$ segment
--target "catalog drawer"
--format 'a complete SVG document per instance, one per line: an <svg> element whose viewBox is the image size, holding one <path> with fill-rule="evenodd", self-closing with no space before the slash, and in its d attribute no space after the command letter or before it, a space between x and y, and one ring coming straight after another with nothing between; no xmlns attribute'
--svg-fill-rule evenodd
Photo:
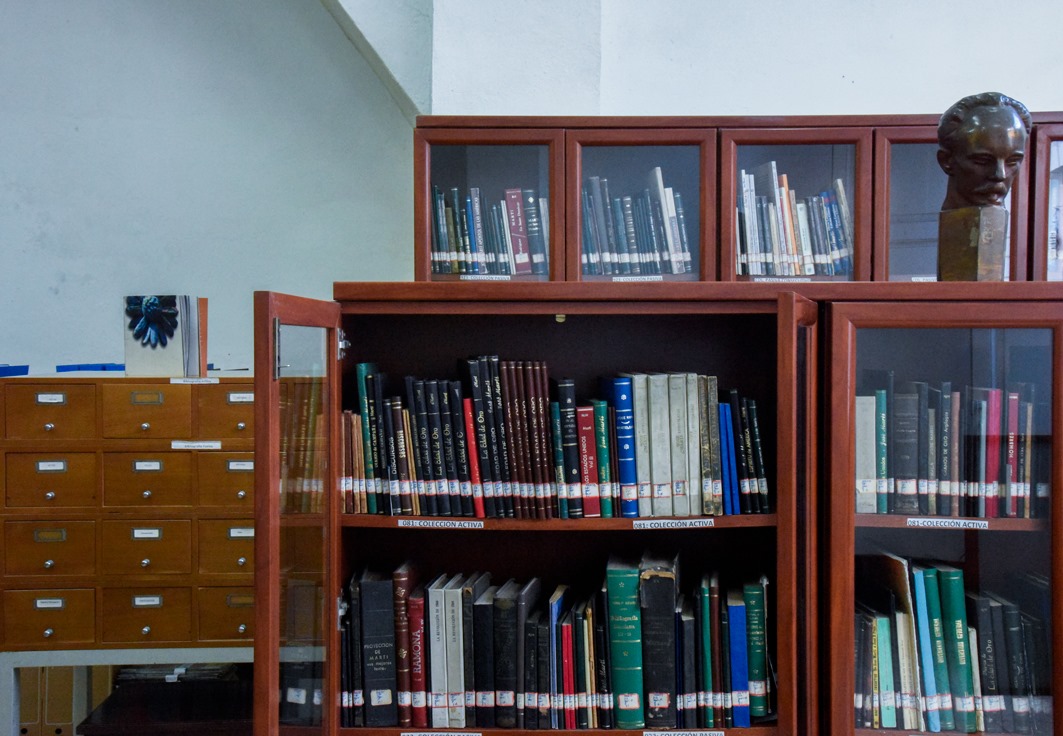
<svg viewBox="0 0 1063 736"><path fill-rule="evenodd" d="M73 575L92 575L95 571L95 522L90 520L80 521L49 522L37 521L9 521L4 524L5 571L7 575L45 575L50 576Z"/></svg>
<svg viewBox="0 0 1063 736"><path fill-rule="evenodd" d="M61 384L49 385L36 384L16 385L10 383L6 385L5 414L6 435L8 439L28 439L37 440L60 439L90 439L97 437L96 390L94 385Z"/></svg>
<svg viewBox="0 0 1063 736"><path fill-rule="evenodd" d="M55 646L92 643L95 638L95 598L93 589L51 589L47 590L9 590L2 593L5 625L5 641L7 646Z"/></svg>
<svg viewBox="0 0 1063 736"><path fill-rule="evenodd" d="M254 631L254 602L253 587L200 587L198 594L199 641L222 640L252 640Z"/></svg>
<svg viewBox="0 0 1063 736"><path fill-rule="evenodd" d="M6 458L6 504L9 508L26 507L69 508L94 506L98 481L97 454L90 453L7 453Z"/></svg>
<svg viewBox="0 0 1063 736"><path fill-rule="evenodd" d="M191 640L192 605L191 588L166 587L157 588L146 587L142 588L106 588L102 590L102 641L108 643L173 642L186 642Z"/></svg>
<svg viewBox="0 0 1063 736"><path fill-rule="evenodd" d="M223 519L225 520L199 520L199 572L211 574L252 574L254 567L254 528L252 520Z"/></svg>
<svg viewBox="0 0 1063 736"><path fill-rule="evenodd" d="M191 384L141 384L119 383L101 385L102 403L103 435L108 438L118 438L187 439L191 437Z"/></svg>
<svg viewBox="0 0 1063 736"><path fill-rule="evenodd" d="M237 510L245 510L249 513L253 512L254 465L254 454L250 452L242 453L216 452L199 452L197 456L199 500L199 506L222 506Z"/></svg>
<svg viewBox="0 0 1063 736"><path fill-rule="evenodd" d="M101 545L101 572L106 575L124 575L179 574L191 572L191 522L187 520L167 520L141 521L109 520L102 522Z"/></svg>
<svg viewBox="0 0 1063 736"><path fill-rule="evenodd" d="M252 439L254 430L254 395L252 383L241 384L224 383L197 385L198 431L197 437L204 439Z"/></svg>
<svg viewBox="0 0 1063 736"><path fill-rule="evenodd" d="M103 502L105 506L155 507L160 506L190 506L193 502L193 457L191 452L160 452L156 453L105 453L103 461L104 467L104 479Z"/></svg>

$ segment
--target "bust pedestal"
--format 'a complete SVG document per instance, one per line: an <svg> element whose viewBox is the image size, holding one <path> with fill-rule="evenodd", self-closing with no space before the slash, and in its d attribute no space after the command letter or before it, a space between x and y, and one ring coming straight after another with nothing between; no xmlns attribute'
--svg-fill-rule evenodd
<svg viewBox="0 0 1063 736"><path fill-rule="evenodd" d="M1004 281L1008 218L1007 210L999 206L973 206L941 211L939 218L938 281Z"/></svg>

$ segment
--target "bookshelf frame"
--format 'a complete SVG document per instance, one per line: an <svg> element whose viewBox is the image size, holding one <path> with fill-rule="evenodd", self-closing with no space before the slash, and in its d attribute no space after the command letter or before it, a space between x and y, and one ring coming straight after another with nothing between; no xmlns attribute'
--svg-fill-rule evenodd
<svg viewBox="0 0 1063 736"><path fill-rule="evenodd" d="M1030 273L1033 280L1045 280L1047 276L1047 258L1048 230L1051 220L1050 211L1048 179L1050 174L1051 150L1053 144L1063 141L1063 123L1050 123L1036 126L1031 147L1033 151L1033 172L1030 196L1033 214L1030 232ZM1023 169L1027 171L1032 167L1027 166Z"/></svg>

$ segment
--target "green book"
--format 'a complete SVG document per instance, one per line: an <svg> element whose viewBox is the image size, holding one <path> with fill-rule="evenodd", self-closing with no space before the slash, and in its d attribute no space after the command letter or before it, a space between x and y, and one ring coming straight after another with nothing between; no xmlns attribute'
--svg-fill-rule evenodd
<svg viewBox="0 0 1063 736"><path fill-rule="evenodd" d="M761 583L748 583L743 585L743 598L746 608L746 618L750 712L751 716L766 716L769 710L767 663L767 644L765 590Z"/></svg>
<svg viewBox="0 0 1063 736"><path fill-rule="evenodd" d="M600 495L601 518L610 518L614 516L613 501L613 487L611 471L611 458L608 425L608 405L605 400L597 399L590 399L594 412L594 425L598 474L598 483Z"/></svg>
<svg viewBox="0 0 1063 736"><path fill-rule="evenodd" d="M876 665L878 673L880 718L882 728L897 728L896 706L897 702L897 693L894 687L892 632L890 617L876 611L873 615L875 627L874 632L877 644L877 658Z"/></svg>
<svg viewBox="0 0 1063 736"><path fill-rule="evenodd" d="M940 594L945 645L956 731L971 733L976 732L977 718L974 702L974 692L972 662L965 603L965 594L962 570L946 565L936 565Z"/></svg>
<svg viewBox="0 0 1063 736"><path fill-rule="evenodd" d="M703 727L710 728L715 727L713 702L714 688L712 672L712 620L710 602L710 575L704 574L697 590L697 602L696 609L698 640L698 674L699 678L698 697L698 711L702 714Z"/></svg>
<svg viewBox="0 0 1063 736"><path fill-rule="evenodd" d="M932 566L913 568L922 571L930 633L935 684L939 702L939 715L942 731L950 731L955 729L955 723L950 685L946 651L944 628L942 617L940 593L937 570Z"/></svg>
<svg viewBox="0 0 1063 736"><path fill-rule="evenodd" d="M373 459L371 425L369 414L369 399L366 388L366 375L378 373L376 363L357 363L355 372L361 422L364 464L364 471L367 487L366 499L367 503L367 512L371 514L378 513L375 489L375 468Z"/></svg>
<svg viewBox="0 0 1063 736"><path fill-rule="evenodd" d="M638 593L639 581L639 563L612 556L607 564L606 573L611 663L611 676L614 694L615 712L615 726L620 729L641 729L645 727L645 714L643 697L642 650L641 618Z"/></svg>
<svg viewBox="0 0 1063 736"><path fill-rule="evenodd" d="M876 419L876 507L878 513L887 513L888 509L889 486L888 439L888 416L887 393L884 389L875 391Z"/></svg>

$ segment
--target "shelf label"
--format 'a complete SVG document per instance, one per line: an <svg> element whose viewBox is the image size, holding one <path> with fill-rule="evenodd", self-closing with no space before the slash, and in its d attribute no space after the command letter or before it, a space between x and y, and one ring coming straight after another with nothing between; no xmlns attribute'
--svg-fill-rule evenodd
<svg viewBox="0 0 1063 736"><path fill-rule="evenodd" d="M227 395L227 400L229 404L254 404L254 392L229 392Z"/></svg>
<svg viewBox="0 0 1063 736"><path fill-rule="evenodd" d="M162 461L158 460L136 460L133 464L133 468L134 472L158 472L162 470Z"/></svg>
<svg viewBox="0 0 1063 736"><path fill-rule="evenodd" d="M37 473L53 473L66 472L67 468L67 464L65 460L51 460L47 461L38 461L37 466Z"/></svg>
<svg viewBox="0 0 1063 736"><path fill-rule="evenodd" d="M192 450L218 450L222 449L222 444L220 440L214 441L191 441L173 440L171 443L171 449Z"/></svg>
<svg viewBox="0 0 1063 736"><path fill-rule="evenodd" d="M239 539L254 538L255 532L253 527L233 527L228 529L228 537L231 539Z"/></svg>
<svg viewBox="0 0 1063 736"><path fill-rule="evenodd" d="M39 598L34 601L34 609L43 610L63 609L65 606L65 599L61 598Z"/></svg>
<svg viewBox="0 0 1063 736"><path fill-rule="evenodd" d="M252 472L254 469L254 460L230 460L227 464L227 470L230 472Z"/></svg>
<svg viewBox="0 0 1063 736"><path fill-rule="evenodd" d="M484 529L484 521L464 521L441 519L397 519L397 526L401 528L421 528L444 529Z"/></svg>
<svg viewBox="0 0 1063 736"><path fill-rule="evenodd" d="M511 275L472 274L464 274L460 276L460 281L512 281Z"/></svg>
<svg viewBox="0 0 1063 736"><path fill-rule="evenodd" d="M135 540L154 540L161 539L162 535L162 528L134 528L131 532L131 538Z"/></svg>
<svg viewBox="0 0 1063 736"><path fill-rule="evenodd" d="M156 595L135 595L132 599L132 606L135 608L157 608L162 607L162 596Z"/></svg>
<svg viewBox="0 0 1063 736"><path fill-rule="evenodd" d="M680 730L682 731L669 730L651 731L647 730L642 732L644 736L725 736L725 731L721 730Z"/></svg>
<svg viewBox="0 0 1063 736"><path fill-rule="evenodd" d="M953 529L980 530L989 530L989 522L986 520L955 518L929 517L911 517L907 519L906 526L914 528L930 528Z"/></svg>
<svg viewBox="0 0 1063 736"><path fill-rule="evenodd" d="M693 528L709 528L715 526L715 518L692 518L690 519L646 519L634 520L632 523L632 528L638 530L684 529Z"/></svg>
<svg viewBox="0 0 1063 736"><path fill-rule="evenodd" d="M623 276L613 276L611 280L615 283L626 282L659 282L664 280L663 275L645 275Z"/></svg>
<svg viewBox="0 0 1063 736"><path fill-rule="evenodd" d="M171 384L217 384L221 381L216 377L173 377L169 380Z"/></svg>

